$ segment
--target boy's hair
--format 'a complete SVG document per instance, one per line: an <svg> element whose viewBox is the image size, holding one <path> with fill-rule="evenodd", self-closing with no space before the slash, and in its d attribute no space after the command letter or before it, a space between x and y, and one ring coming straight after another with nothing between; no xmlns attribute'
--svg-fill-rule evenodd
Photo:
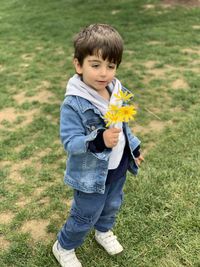
<svg viewBox="0 0 200 267"><path fill-rule="evenodd" d="M123 42L122 38L118 32L114 28L109 25L105 24L93 24L83 29L75 36L74 41L74 58L78 59L80 65L82 66L84 58L89 55L94 55L101 56L105 60L112 62L118 66L121 63L123 50Z"/></svg>

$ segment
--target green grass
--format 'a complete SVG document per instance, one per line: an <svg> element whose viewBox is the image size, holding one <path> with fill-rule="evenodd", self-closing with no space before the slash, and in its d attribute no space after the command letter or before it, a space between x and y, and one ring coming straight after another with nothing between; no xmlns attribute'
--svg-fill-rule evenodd
<svg viewBox="0 0 200 267"><path fill-rule="evenodd" d="M125 191L125 200L116 224L115 231L124 247L124 252L116 257L110 257L95 243L92 231L83 246L76 251L84 267L186 267L200 267L200 184L199 179L200 169L199 165L200 157L200 128L199 124L200 110L199 76L200 62L199 38L200 30L200 9L181 7L164 8L159 0L87 1L74 0L45 1L15 0L1 0L0 9L0 164L0 267L53 267L58 265L51 252L51 247L61 226L64 222L68 213L73 190L63 185L63 174L65 167L65 154L59 140L59 108L64 96L66 80L74 73L72 62L72 38L83 26L97 22L109 23L118 29L125 41L125 48L123 61L118 71L118 78L134 93L138 111L137 119L131 126L143 142L142 147L145 153L145 161L137 177L128 175ZM144 7L153 4L152 8Z"/></svg>

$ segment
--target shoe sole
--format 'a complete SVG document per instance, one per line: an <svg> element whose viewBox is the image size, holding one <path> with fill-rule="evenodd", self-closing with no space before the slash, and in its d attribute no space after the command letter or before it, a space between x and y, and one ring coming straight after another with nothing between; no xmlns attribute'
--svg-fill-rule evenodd
<svg viewBox="0 0 200 267"><path fill-rule="evenodd" d="M60 263L59 260L59 256L57 254L57 247L56 249L57 245L57 241L56 244L55 242L52 248L52 252L57 261Z"/></svg>

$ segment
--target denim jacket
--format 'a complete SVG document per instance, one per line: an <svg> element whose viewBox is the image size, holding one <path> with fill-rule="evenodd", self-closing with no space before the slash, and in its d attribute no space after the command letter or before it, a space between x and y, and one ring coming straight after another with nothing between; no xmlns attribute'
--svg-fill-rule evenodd
<svg viewBox="0 0 200 267"><path fill-rule="evenodd" d="M60 134L62 143L67 154L66 170L65 173L64 182L73 188L88 193L104 193L105 189L105 184L108 171L108 164L109 156L111 152L110 148L105 149L103 152L97 153L93 153L88 148L88 143L96 138L97 134L100 129L105 129L105 123L99 110L87 100L78 96L67 96L64 101L61 107L60 126ZM132 134L130 129L126 123L124 123L123 128L131 152L131 157L129 165L129 171L136 175L138 171L138 167L135 163L133 152L140 143L139 139Z"/></svg>

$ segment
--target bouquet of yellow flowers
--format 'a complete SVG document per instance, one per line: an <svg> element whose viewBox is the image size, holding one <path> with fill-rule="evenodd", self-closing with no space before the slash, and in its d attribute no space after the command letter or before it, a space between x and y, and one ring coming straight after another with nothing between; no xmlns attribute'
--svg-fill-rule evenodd
<svg viewBox="0 0 200 267"><path fill-rule="evenodd" d="M134 120L134 115L136 114L136 110L134 106L132 105L124 105L126 106L113 105L113 104L108 107L108 110L104 116L104 117L106 124L107 122L106 127L108 127L113 124L120 122L129 122L130 120ZM120 101L127 102L133 97L133 94L126 92L122 92L124 91L120 90L119 94L114 94L114 96L116 99L116 101Z"/></svg>

